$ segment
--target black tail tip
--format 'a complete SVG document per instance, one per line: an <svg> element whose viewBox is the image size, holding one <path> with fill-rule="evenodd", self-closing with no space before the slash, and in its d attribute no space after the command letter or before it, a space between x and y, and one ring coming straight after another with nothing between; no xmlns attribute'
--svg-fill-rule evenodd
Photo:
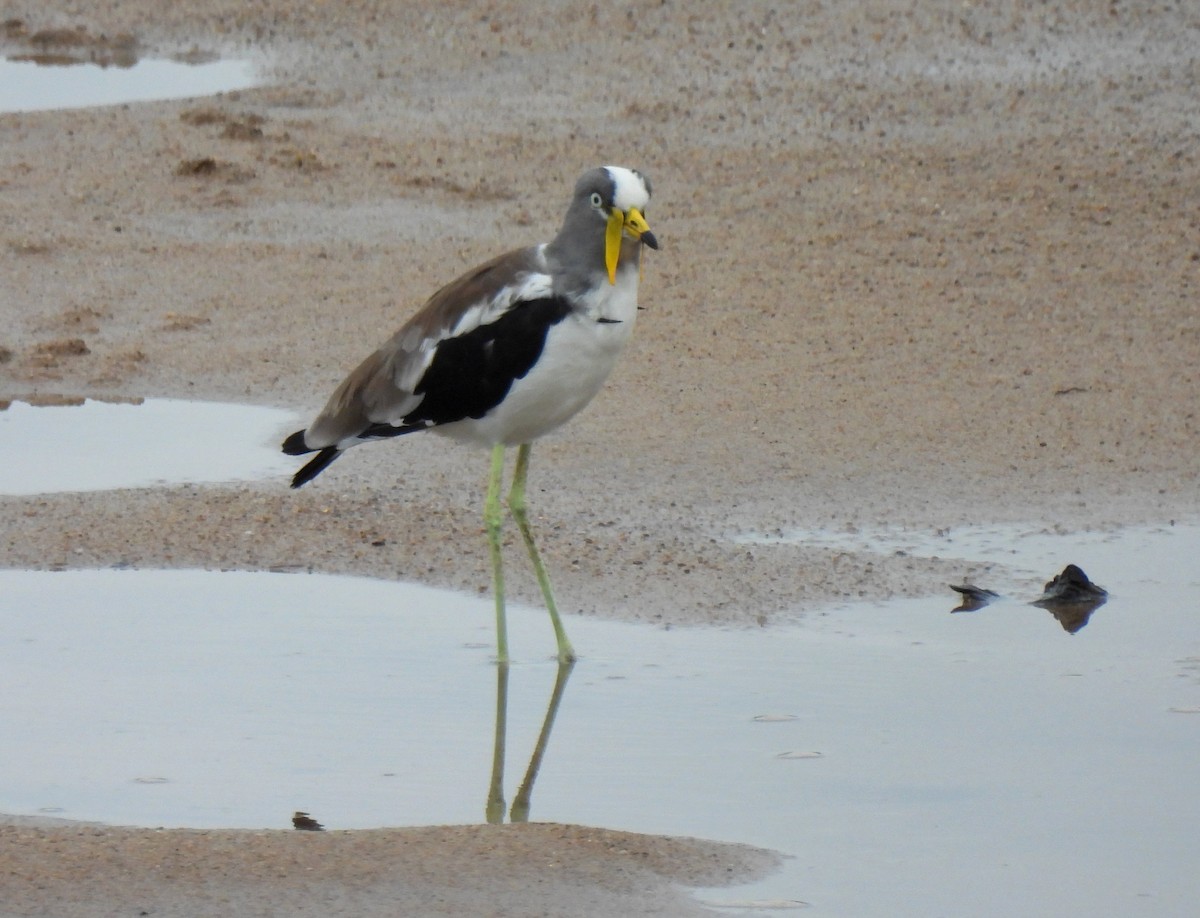
<svg viewBox="0 0 1200 918"><path fill-rule="evenodd" d="M319 474L341 454L336 445L318 450L316 455L298 471L293 476L290 487L294 489L301 487ZM314 450L305 450L309 453Z"/></svg>
<svg viewBox="0 0 1200 918"><path fill-rule="evenodd" d="M301 455L314 451L307 446L304 440L305 430L299 430L288 436L282 443L282 452L288 455Z"/></svg>

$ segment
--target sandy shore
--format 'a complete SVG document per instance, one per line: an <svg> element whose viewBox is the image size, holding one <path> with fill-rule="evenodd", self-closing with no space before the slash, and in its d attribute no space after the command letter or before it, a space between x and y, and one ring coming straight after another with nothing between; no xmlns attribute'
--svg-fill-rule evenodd
<svg viewBox="0 0 1200 918"><path fill-rule="evenodd" d="M164 831L86 826L42 828L0 826L0 876L3 880L5 915L271 916L276 915L547 915L602 916L711 914L679 891L680 884L711 885L761 874L778 862L771 854L740 846L686 839L659 838L585 827L529 823L525 825L439 827L339 832Z"/></svg>
<svg viewBox="0 0 1200 918"><path fill-rule="evenodd" d="M641 167L655 182L650 222L664 246L646 259L638 336L605 392L572 426L534 450L533 507L563 606L572 612L673 623L771 623L833 600L928 593L971 573L953 562L786 545L748 548L727 538L736 532L1022 521L1067 530L1196 517L1200 374L1200 148L1194 58L1200 15L1066 2L990 10L964 3L831 5L549 4L288 4L104 2L35 4L7 3L8 52L27 50L40 29L83 29L92 47L133 46L145 57L208 52L260 61L264 87L204 100L0 116L0 398L163 396L259 403L313 413L339 379L442 282L496 251L550 237L577 173L606 161ZM189 566L345 571L485 591L490 579L479 524L483 455L433 437L357 451L301 493L282 482L0 499L0 564L8 567ZM440 850L497 850L478 866L476 912L458 902L445 913L511 914L630 913L609 872L628 870L666 914L687 913L663 882L713 882L724 870L641 870L638 845L670 865L724 850L658 838L595 844L596 830L529 826L336 835L345 846L404 845L434 866ZM0 847L0 871L29 871L29 902L71 900L71 871L37 875L43 852L159 844L174 834L24 829L31 859L10 867L16 844ZM244 875L230 865L276 855L297 864L333 838L183 832L189 850L212 851L197 896ZM372 878L380 912L396 888L448 889L458 868L443 860L442 870ZM566 837L581 869L550 891L531 851L556 859ZM333 871L312 876L311 889L334 890L323 913L373 914L374 904L342 898ZM159 914L201 914L128 865ZM514 562L513 592L535 600L536 585ZM506 911L487 897L495 882L519 904Z"/></svg>

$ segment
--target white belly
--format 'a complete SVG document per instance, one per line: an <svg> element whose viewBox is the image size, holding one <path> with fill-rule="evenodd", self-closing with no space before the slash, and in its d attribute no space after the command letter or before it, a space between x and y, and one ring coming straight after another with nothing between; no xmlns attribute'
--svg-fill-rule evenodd
<svg viewBox="0 0 1200 918"><path fill-rule="evenodd" d="M517 445L531 442L561 426L586 406L602 387L632 333L637 311L636 299L637 275L636 270L622 272L616 285L598 290L595 300L549 329L541 356L525 377L515 381L503 402L479 419L468 419L434 428L437 432L459 439L483 445Z"/></svg>
<svg viewBox="0 0 1200 918"><path fill-rule="evenodd" d="M485 445L515 445L531 442L558 428L585 407L603 386L632 330L628 324L599 324L592 320L574 314L549 330L541 357L525 377L515 381L504 401L481 419L468 419L434 428L437 432L459 439Z"/></svg>

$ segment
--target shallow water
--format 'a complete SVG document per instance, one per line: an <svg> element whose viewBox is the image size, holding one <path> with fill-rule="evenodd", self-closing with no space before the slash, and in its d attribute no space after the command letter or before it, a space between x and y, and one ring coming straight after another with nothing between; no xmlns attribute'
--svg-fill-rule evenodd
<svg viewBox="0 0 1200 918"><path fill-rule="evenodd" d="M297 426L295 414L284 410L233 404L149 398L139 404L86 401L82 405L36 406L16 401L0 414L0 494L16 495L103 490L181 483L243 480L292 475L296 463L280 453L282 438Z"/></svg>
<svg viewBox="0 0 1200 918"><path fill-rule="evenodd" d="M191 64L168 60L140 60L128 67L100 65L88 62L49 66L26 60L0 60L0 113L69 109L147 101L199 97L252 87L258 82L254 65L247 61L223 60Z"/></svg>
<svg viewBox="0 0 1200 918"><path fill-rule="evenodd" d="M567 628L584 657L569 676L531 796L530 818L746 842L789 853L784 870L750 889L702 891L701 899L725 903L806 902L828 915L1185 914L1200 893L1193 857L1200 816L1200 617L1195 600L1200 527L1176 526L1049 541L1051 550L1082 564L1112 595L1078 634L1067 634L1048 612L1010 599L971 614L949 614L957 596L831 608L791 626L764 630L660 629L572 617ZM485 819L492 776L498 682L490 602L485 599L372 580L294 574L102 571L52 573L0 572L0 710L7 754L0 760L0 811L144 825L286 827L294 810L306 810L330 828L475 822ZM544 612L512 610L504 803L511 806L541 729L557 672Z"/></svg>

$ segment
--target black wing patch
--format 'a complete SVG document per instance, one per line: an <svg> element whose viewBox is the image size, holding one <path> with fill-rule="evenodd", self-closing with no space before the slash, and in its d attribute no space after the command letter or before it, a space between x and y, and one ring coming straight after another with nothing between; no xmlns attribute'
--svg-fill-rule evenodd
<svg viewBox="0 0 1200 918"><path fill-rule="evenodd" d="M418 407L403 419L404 425L397 432L484 416L504 399L515 381L524 377L540 357L550 328L562 321L571 311L570 304L560 296L522 302L492 322L482 325L464 334L442 341L414 393L425 396Z"/></svg>
<svg viewBox="0 0 1200 918"><path fill-rule="evenodd" d="M468 418L481 418L504 399L514 382L527 374L541 355L550 328L562 321L571 311L570 304L560 296L522 302L492 322L440 343L415 392L425 397L401 424L371 423L359 435L362 439L389 438ZM292 434L283 442L283 451L291 456L317 452L315 456L293 476L291 487L297 488L312 480L340 456L342 451L335 445L314 450L304 443L304 430Z"/></svg>

